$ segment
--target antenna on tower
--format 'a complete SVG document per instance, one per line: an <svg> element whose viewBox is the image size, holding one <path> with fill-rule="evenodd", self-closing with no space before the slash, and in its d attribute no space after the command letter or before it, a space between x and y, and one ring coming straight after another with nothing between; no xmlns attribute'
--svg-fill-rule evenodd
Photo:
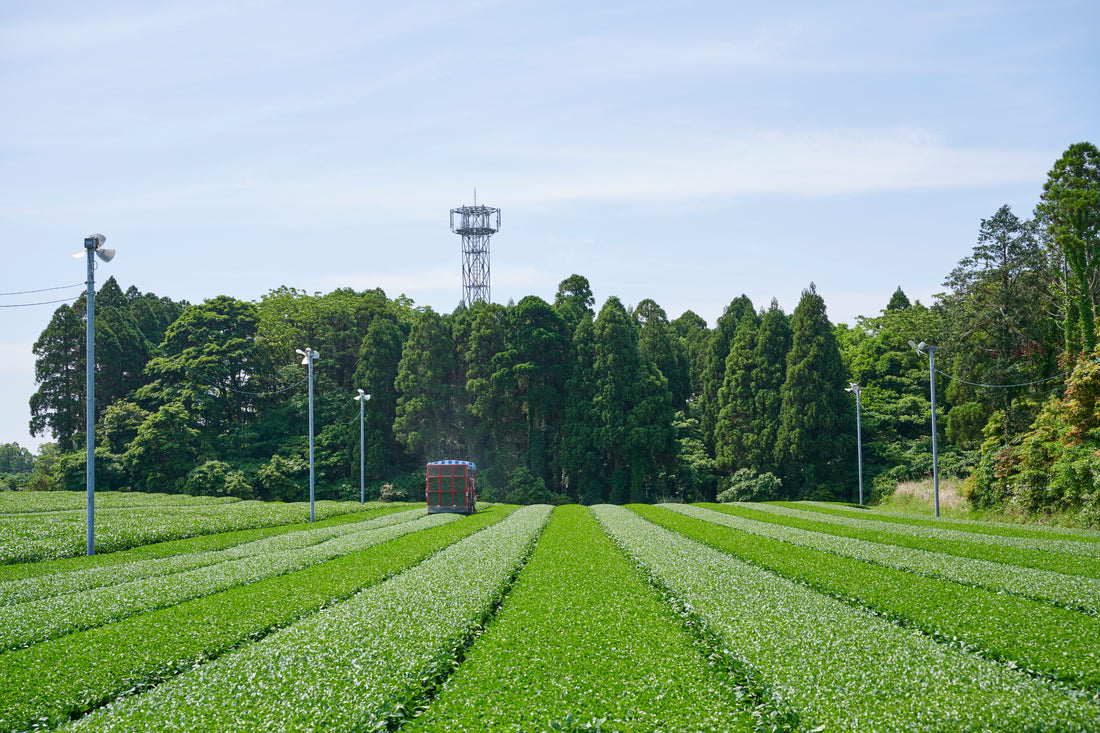
<svg viewBox="0 0 1100 733"><path fill-rule="evenodd" d="M474 188L474 206L464 206L450 210L451 231L462 236L462 273L463 301L469 308L475 301L490 302L490 280L489 251L490 239L500 228L501 218L500 209L476 204L476 188ZM456 227L456 213L458 220Z"/></svg>

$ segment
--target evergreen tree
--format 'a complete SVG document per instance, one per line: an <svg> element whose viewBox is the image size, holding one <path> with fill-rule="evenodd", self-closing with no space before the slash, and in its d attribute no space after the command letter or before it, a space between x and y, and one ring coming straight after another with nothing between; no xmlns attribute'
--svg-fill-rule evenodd
<svg viewBox="0 0 1100 733"><path fill-rule="evenodd" d="M671 330L679 340L688 360L689 383L690 395L698 397L702 394L702 379L705 367L709 337L710 332L704 319L689 309L670 323Z"/></svg>
<svg viewBox="0 0 1100 733"><path fill-rule="evenodd" d="M781 310L777 301L773 299L768 310L762 317L756 342L754 358L754 369L751 375L751 388L753 403L748 434L753 438L749 444L748 467L758 474L772 473L778 476L781 472L775 460L775 445L777 444L782 403L782 391L786 376L787 357L792 345L790 319Z"/></svg>
<svg viewBox="0 0 1100 733"><path fill-rule="evenodd" d="M668 382L673 401L677 409L682 409L691 395L691 388L688 357L682 342L673 333L665 312L657 303L650 299L644 299L634 310L634 316L640 325L639 344L644 356L654 362L661 373Z"/></svg>
<svg viewBox="0 0 1100 733"><path fill-rule="evenodd" d="M512 384L523 407L526 444L527 466L535 478L544 480L552 491L557 491L559 481L552 464L564 417L562 399L567 376L565 368L570 342L570 332L566 320L546 302L536 296L527 296L509 311L508 318L512 360L508 367Z"/></svg>
<svg viewBox="0 0 1100 733"><path fill-rule="evenodd" d="M617 503L648 498L658 488L661 472L669 472L674 454L673 412L668 384L651 360L645 358L638 347L638 327L617 298L612 297L605 303L595 322L595 366L596 377L594 405L599 425L597 444L604 460L610 469L611 501Z"/></svg>
<svg viewBox="0 0 1100 733"><path fill-rule="evenodd" d="M892 295L886 307L886 311L901 310L910 307L911 303L901 287L899 286Z"/></svg>
<svg viewBox="0 0 1100 733"><path fill-rule="evenodd" d="M462 422L454 389L457 369L453 339L449 322L427 307L416 319L403 349L396 382L398 396L394 432L400 442L420 459L436 460L459 452L464 446L460 432Z"/></svg>
<svg viewBox="0 0 1100 733"><path fill-rule="evenodd" d="M590 320L594 317L593 306L595 302L588 279L580 275L574 274L559 283L553 307L565 321L570 336L584 319Z"/></svg>
<svg viewBox="0 0 1100 733"><path fill-rule="evenodd" d="M78 447L75 441L76 435L84 431L86 383L86 341L83 296L75 306L63 305L56 309L49 323L33 346L35 357L35 377L38 388L30 399L30 431L33 436L48 432L57 442L59 450L66 452Z"/></svg>
<svg viewBox="0 0 1100 733"><path fill-rule="evenodd" d="M719 392L719 415L715 430L715 462L718 473L726 478L737 470L748 466L754 437L751 433L754 408L754 397L752 379L757 367L756 358L758 331L757 317L746 314L738 326L727 358L724 382Z"/></svg>
<svg viewBox="0 0 1100 733"><path fill-rule="evenodd" d="M393 434L393 425L396 418L397 394L395 386L402 349L403 334L395 319L388 317L379 317L372 321L360 349L358 365L354 377L354 383L372 397L363 408L365 455L365 470L373 477L385 476L387 468L397 463L400 457L399 449Z"/></svg>
<svg viewBox="0 0 1100 733"><path fill-rule="evenodd" d="M597 443L600 430L600 421L595 402L597 387L596 379L595 328L593 321L587 318L581 320L574 333L569 353L570 374L566 385L564 426L561 444L561 464L568 486L568 495L575 501L585 504L593 504L606 501L609 475Z"/></svg>
<svg viewBox="0 0 1100 733"><path fill-rule="evenodd" d="M96 370L96 414L101 416L106 407L143 384L143 372L153 347L141 331L131 312L131 302L120 289L115 278L111 276L102 286L96 296L96 342L95 346Z"/></svg>
<svg viewBox="0 0 1100 733"><path fill-rule="evenodd" d="M1044 185L1041 203L1036 207L1036 215L1049 230L1052 245L1057 249L1053 254L1055 261L1064 263L1069 270L1063 283L1066 351L1071 354L1091 352L1096 343L1095 329L1096 303L1100 290L1100 152L1094 144L1081 142L1070 146L1052 168Z"/></svg>
<svg viewBox="0 0 1100 733"><path fill-rule="evenodd" d="M804 292L792 318L792 347L788 355L786 375L783 387L779 434L777 438L777 461L782 466L784 491L795 498L836 499L847 496L842 483L845 473L842 460L848 455L851 431L848 424L851 411L845 400L846 374L835 335L827 318L824 301L812 285Z"/></svg>
<svg viewBox="0 0 1100 733"><path fill-rule="evenodd" d="M707 347L705 366L701 379L702 393L699 402L700 419L705 443L713 455L715 444L715 433L720 407L718 394L725 380L726 363L736 330L741 320L746 314L756 316L751 300L744 294L731 302L717 321L716 328L711 332Z"/></svg>

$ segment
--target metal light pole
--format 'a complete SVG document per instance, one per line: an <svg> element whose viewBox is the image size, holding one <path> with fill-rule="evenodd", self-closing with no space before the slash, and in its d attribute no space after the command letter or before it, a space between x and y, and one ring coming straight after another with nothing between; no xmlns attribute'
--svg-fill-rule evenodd
<svg viewBox="0 0 1100 733"><path fill-rule="evenodd" d="M313 362L319 357L318 353L308 346L306 350L296 349L296 352L304 357L301 364L308 365L308 394L309 430L309 484L310 518L311 523L315 521L315 510L314 506L315 492L314 447L313 391Z"/></svg>
<svg viewBox="0 0 1100 733"><path fill-rule="evenodd" d="M364 414L364 408L365 402L370 400L370 394L366 394L363 389L358 389L358 395L352 398L360 402L360 417L361 429L360 454L361 500L361 504L365 504L365 447Z"/></svg>
<svg viewBox="0 0 1100 733"><path fill-rule="evenodd" d="M94 310L94 284L95 256L108 263L115 256L115 250L101 248L106 239L104 235L96 233L84 238L84 252L75 253L73 257L87 256L86 336L86 459L87 513L87 546L86 551L88 556L95 555L94 518L95 491L94 436L95 415L94 404L94 347L95 343Z"/></svg>
<svg viewBox="0 0 1100 733"><path fill-rule="evenodd" d="M863 506L863 483L862 460L861 429L861 402L860 398L861 388L858 383L852 382L846 390L855 394L857 403L857 448L859 479L859 505Z"/></svg>
<svg viewBox="0 0 1100 733"><path fill-rule="evenodd" d="M927 349L929 361L932 432L933 473L934 485L934 495L935 517L940 517L938 478L938 468L936 426L936 408L934 355L937 347L922 342L918 344L909 339L909 344L922 356Z"/></svg>

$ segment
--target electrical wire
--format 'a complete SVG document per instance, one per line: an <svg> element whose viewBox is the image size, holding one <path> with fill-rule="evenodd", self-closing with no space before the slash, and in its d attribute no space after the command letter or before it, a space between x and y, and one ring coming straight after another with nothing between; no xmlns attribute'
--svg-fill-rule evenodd
<svg viewBox="0 0 1100 733"><path fill-rule="evenodd" d="M209 386L230 391L239 394L251 396L266 396L278 394L288 391L297 387L304 383L308 380L308 376L302 379L298 382L292 385L272 391L258 392L253 392L236 389L227 385L220 384L208 379L195 377L200 381L205 383ZM193 377L197 376L192 374Z"/></svg>
<svg viewBox="0 0 1100 733"><path fill-rule="evenodd" d="M26 307L50 304L69 302L74 301L78 296L63 299L37 302L31 303L7 304L0 304L0 308L5 308Z"/></svg>
<svg viewBox="0 0 1100 733"><path fill-rule="evenodd" d="M1001 385L977 383L967 381L946 373L936 368L935 372L951 380L971 386L987 388L1011 388L1029 386L1040 384L1062 378L1072 372L1068 371L1045 379L1022 383L1012 384L999 384Z"/></svg>
<svg viewBox="0 0 1100 733"><path fill-rule="evenodd" d="M2 296L18 295L43 292L66 289L76 287L84 287L87 283L80 283L72 285L60 286L32 290L5 292L0 294Z"/></svg>

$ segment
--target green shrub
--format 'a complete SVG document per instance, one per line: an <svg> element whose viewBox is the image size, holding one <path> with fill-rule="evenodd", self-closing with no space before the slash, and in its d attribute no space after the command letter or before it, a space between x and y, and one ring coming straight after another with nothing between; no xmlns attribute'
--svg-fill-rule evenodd
<svg viewBox="0 0 1100 733"><path fill-rule="evenodd" d="M741 468L732 475L730 487L719 494L717 500L722 503L753 501L769 501L781 498L782 485L780 480L770 472L758 474L747 468Z"/></svg>
<svg viewBox="0 0 1100 733"><path fill-rule="evenodd" d="M254 483L259 498L270 501L300 501L308 499L308 486L302 486L301 478L308 476L308 463L300 458L280 456L276 454L256 472Z"/></svg>
<svg viewBox="0 0 1100 733"><path fill-rule="evenodd" d="M522 467L514 471L509 481L505 496L505 503L525 505L538 504L547 504L558 505L568 503L568 498L549 490L542 478L535 478L527 468Z"/></svg>
<svg viewBox="0 0 1100 733"><path fill-rule="evenodd" d="M189 473L184 489L185 493L196 496L231 496L245 500L254 498L254 493L252 488L241 471L235 470L226 462L215 460L205 462L195 468Z"/></svg>

